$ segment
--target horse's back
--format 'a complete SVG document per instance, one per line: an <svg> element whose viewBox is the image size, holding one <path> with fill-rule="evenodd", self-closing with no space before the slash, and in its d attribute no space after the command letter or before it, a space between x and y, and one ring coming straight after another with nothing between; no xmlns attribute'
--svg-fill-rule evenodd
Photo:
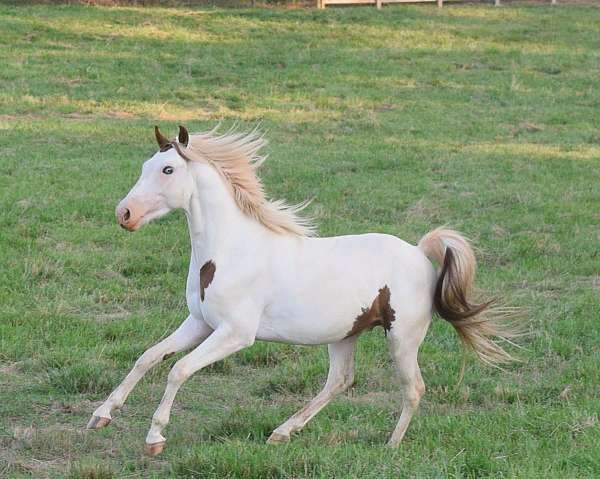
<svg viewBox="0 0 600 479"><path fill-rule="evenodd" d="M361 282L360 278L371 278L376 282L384 279L396 286L415 284L414 286L420 288L431 282L432 264L418 247L392 235L376 233L312 239L307 241L313 244L314 250L310 254L317 258L327 267L334 271L341 270L346 272L357 281Z"/></svg>
<svg viewBox="0 0 600 479"><path fill-rule="evenodd" d="M432 263L418 247L392 235L376 233L369 233L361 235L341 236L333 239L338 243L337 249L344 261L348 258L348 262L352 271L347 273L353 284L348 284L349 290L355 292L363 301L373 297L373 289L377 292L386 285L391 292L391 302L406 311L421 308L423 300L430 305L436 274ZM335 254L332 263L336 262Z"/></svg>

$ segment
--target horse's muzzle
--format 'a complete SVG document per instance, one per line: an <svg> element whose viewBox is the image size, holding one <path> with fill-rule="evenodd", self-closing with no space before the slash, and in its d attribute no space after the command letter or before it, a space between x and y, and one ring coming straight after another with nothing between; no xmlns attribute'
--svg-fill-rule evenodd
<svg viewBox="0 0 600 479"><path fill-rule="evenodd" d="M131 209L126 206L121 202L116 209L116 214L117 220L120 226L125 229L129 231L135 231L137 228L140 219L133 214Z"/></svg>

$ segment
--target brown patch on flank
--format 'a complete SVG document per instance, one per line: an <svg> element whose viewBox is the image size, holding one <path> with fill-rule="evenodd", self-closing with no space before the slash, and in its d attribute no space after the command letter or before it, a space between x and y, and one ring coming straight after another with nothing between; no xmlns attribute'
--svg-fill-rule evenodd
<svg viewBox="0 0 600 479"><path fill-rule="evenodd" d="M387 333L391 328L391 324L395 319L395 312L390 305L390 298L391 294L387 285L380 289L370 308L362 308L362 312L356 319L351 330L347 333L346 337L348 337L362 333L365 330L369 330L377 326L382 326Z"/></svg>
<svg viewBox="0 0 600 479"><path fill-rule="evenodd" d="M171 357L175 355L175 352L171 352L166 354L162 357L162 361L164 361Z"/></svg>
<svg viewBox="0 0 600 479"><path fill-rule="evenodd" d="M211 283L213 279L216 270L216 266L212 260L210 260L201 267L200 272L200 289L201 299L203 302L205 295L205 290Z"/></svg>

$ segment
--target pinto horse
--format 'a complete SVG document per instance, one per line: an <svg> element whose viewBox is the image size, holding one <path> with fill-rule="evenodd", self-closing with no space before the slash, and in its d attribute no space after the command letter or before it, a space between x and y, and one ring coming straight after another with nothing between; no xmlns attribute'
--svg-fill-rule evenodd
<svg viewBox="0 0 600 479"><path fill-rule="evenodd" d="M328 345L330 368L324 389L306 406L274 430L268 443L285 443L336 396L354 383L354 346L360 334L378 325L384 327L399 378L404 400L400 417L388 444L398 446L426 388L417 361L418 350L435 313L452 323L462 341L487 363L507 362L512 358L496 341L514 336L497 316L483 316L491 302L476 304L470 299L476 263L469 241L454 231L440 227L426 234L415 247L392 235L370 234L315 238L312 223L299 215L300 206L288 206L283 201L268 201L256 171L265 158L259 154L266 141L257 132L218 134L215 130L190 136L182 126L176 139L169 140L155 127L155 133L160 150L144 164L139 180L115 209L119 224L131 232L179 207L186 214L191 242L191 253L186 292L189 316L172 334L143 353L125 379L95 411L87 427L95 430L110 424L114 411L122 407L128 395L148 370L172 354L192 349L172 367L162 401L155 413L146 439L146 450L151 456L161 453L167 443L163 435L177 391L193 373L261 340L308 345Z"/></svg>

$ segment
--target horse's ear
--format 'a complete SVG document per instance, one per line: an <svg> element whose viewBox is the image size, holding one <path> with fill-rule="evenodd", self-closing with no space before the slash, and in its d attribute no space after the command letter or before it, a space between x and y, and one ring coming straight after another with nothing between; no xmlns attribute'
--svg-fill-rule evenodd
<svg viewBox="0 0 600 479"><path fill-rule="evenodd" d="M187 147L189 140L189 135L188 131L185 127L180 125L179 127L178 142L184 146Z"/></svg>
<svg viewBox="0 0 600 479"><path fill-rule="evenodd" d="M170 144L170 142L160 131L158 126L155 126L155 136L160 150L162 151L167 148Z"/></svg>

